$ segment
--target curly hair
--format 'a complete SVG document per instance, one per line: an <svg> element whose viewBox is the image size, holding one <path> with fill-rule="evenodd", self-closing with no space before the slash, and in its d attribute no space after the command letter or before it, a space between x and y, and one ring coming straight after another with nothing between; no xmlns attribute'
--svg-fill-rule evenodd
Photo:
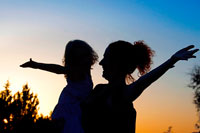
<svg viewBox="0 0 200 133"><path fill-rule="evenodd" d="M134 46L135 51L134 52L137 57L136 60L137 58L137 68L139 71L141 75L143 75L150 71L151 67L152 63L153 65L152 57L154 56L155 52L155 51L150 48L147 44L145 44L143 40L139 40L141 41L135 41L133 46Z"/></svg>
<svg viewBox="0 0 200 133"><path fill-rule="evenodd" d="M92 48L89 44L84 41L80 40L72 40L74 41L69 41L66 46L65 51L64 57L63 60L63 64L66 68L67 72L65 76L66 77L70 75L73 75L74 71L73 71L74 69L72 68L80 67L78 68L82 70L81 73L85 71L87 70L85 69L91 69L91 66L95 64L98 60L98 56L97 54Z"/></svg>
<svg viewBox="0 0 200 133"><path fill-rule="evenodd" d="M115 42L114 42L109 45L109 56L113 62L115 60L117 63L118 61L118 67L120 67L122 72L123 72L127 75L127 79L133 81L134 81L134 79L131 75L135 70L137 68L141 76L142 75L143 75L149 71L150 71L151 67L152 62L153 64L152 57L153 57L155 52L146 44L142 40L138 41L136 41L132 44L128 42L120 40Z"/></svg>

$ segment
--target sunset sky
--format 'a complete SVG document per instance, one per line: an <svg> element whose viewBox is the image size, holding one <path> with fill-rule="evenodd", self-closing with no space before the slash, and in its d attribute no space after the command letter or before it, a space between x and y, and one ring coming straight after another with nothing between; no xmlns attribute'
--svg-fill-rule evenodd
<svg viewBox="0 0 200 133"><path fill-rule="evenodd" d="M47 115L52 111L57 102L62 89L66 86L66 80L63 75L58 75L39 70L24 68L20 68L19 65L27 61L31 58L36 61L40 62L62 64L62 60L66 43L71 40L80 39L89 43L99 55L99 60L102 59L105 48L113 41L122 40L133 42L137 40L144 40L150 47L156 51L152 68L156 67L162 63L178 50L188 45L193 44L200 49L200 0L132 0L31 0L0 0L0 86L0 90L4 89L3 87L8 79L11 84L11 88L12 92L21 91L23 84L28 83L32 91L37 94L40 102L40 113ZM193 93L192 89L187 87L190 78L188 74L195 65L200 65L200 54L196 53L197 58L192 60L179 62L175 65L176 67L170 70L162 77L148 88L134 103L137 113L137 122L136 133L162 133L167 130L170 125L175 133L190 133L195 130L194 125L198 119L195 106L192 102L193 98ZM107 82L102 77L102 69L97 63L92 71L94 85Z"/></svg>

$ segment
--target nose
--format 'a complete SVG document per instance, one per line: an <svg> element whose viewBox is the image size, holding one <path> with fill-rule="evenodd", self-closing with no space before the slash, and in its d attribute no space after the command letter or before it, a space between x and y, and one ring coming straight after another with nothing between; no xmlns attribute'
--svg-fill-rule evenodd
<svg viewBox="0 0 200 133"><path fill-rule="evenodd" d="M99 65L103 65L103 58L99 63Z"/></svg>

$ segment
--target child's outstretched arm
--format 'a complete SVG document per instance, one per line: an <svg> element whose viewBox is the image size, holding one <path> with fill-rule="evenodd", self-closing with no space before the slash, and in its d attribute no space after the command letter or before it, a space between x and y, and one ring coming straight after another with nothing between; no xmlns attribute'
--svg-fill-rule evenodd
<svg viewBox="0 0 200 133"><path fill-rule="evenodd" d="M175 63L181 60L187 60L191 58L193 58L197 57L193 55L200 49L198 49L190 50L195 47L192 45L191 45L187 47L182 49L177 52L168 60L153 70L139 78L138 80L133 83L129 85L127 89L128 89L127 94L125 94L128 98L129 100L133 101L139 97L146 88L159 78L168 70L173 67Z"/></svg>
<svg viewBox="0 0 200 133"><path fill-rule="evenodd" d="M30 61L23 63L25 64L20 65L20 67L27 68L31 68L43 70L50 72L52 72L58 74L66 74L66 68L60 65L54 64L50 64L40 63L36 62L31 59L30 60Z"/></svg>

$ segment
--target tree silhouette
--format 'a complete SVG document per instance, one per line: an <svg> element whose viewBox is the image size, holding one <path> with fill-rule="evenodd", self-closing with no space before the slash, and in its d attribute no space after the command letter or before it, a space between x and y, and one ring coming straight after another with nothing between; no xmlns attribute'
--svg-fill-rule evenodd
<svg viewBox="0 0 200 133"><path fill-rule="evenodd" d="M191 77L191 81L189 85L189 87L193 88L195 90L194 101L195 104L198 112L200 111L200 66L195 66L192 72L190 73Z"/></svg>
<svg viewBox="0 0 200 133"><path fill-rule="evenodd" d="M172 130L172 126L169 126L167 131L163 132L164 133L173 133Z"/></svg>
<svg viewBox="0 0 200 133"><path fill-rule="evenodd" d="M30 92L30 89L26 83L23 87L22 92L18 92L13 95L12 95L10 89L9 91L10 84L8 80L4 87L6 89L0 92L0 132L6 133L11 132L15 133L20 132L35 132L42 131L44 129L49 132L53 132L58 131L55 126L56 125L52 120L51 122L51 117L40 115L39 117L38 113L38 109L39 101L37 97L37 96Z"/></svg>
<svg viewBox="0 0 200 133"><path fill-rule="evenodd" d="M198 132L200 133L200 66L195 66L190 74L191 78L190 79L190 84L188 86L193 89L194 89L194 103L196 106L197 111L199 114L199 120L195 125L198 130L199 130Z"/></svg>

